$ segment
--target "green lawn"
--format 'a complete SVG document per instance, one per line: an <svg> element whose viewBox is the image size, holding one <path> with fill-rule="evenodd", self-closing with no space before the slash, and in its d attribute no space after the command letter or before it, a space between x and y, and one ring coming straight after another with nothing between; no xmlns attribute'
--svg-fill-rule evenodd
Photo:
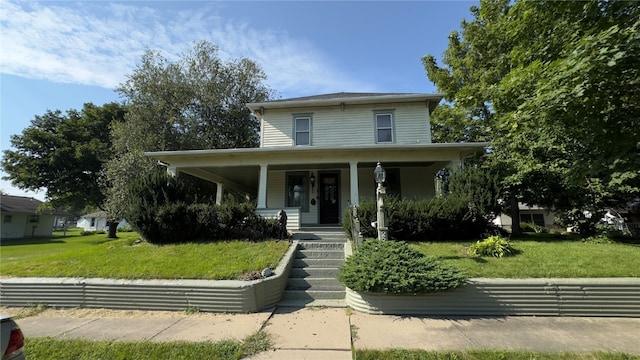
<svg viewBox="0 0 640 360"><path fill-rule="evenodd" d="M515 256L500 258L491 258L487 257L475 258L467 255L466 250L473 242L416 243L411 244L422 253L439 257L449 264L453 265L471 277L502 278L535 278L558 277L568 278L591 277L640 277L640 267L638 263L640 256L640 244L612 243L597 243L583 242L577 239L559 239L550 235L537 234L510 241L517 252Z"/></svg>
<svg viewBox="0 0 640 360"><path fill-rule="evenodd" d="M66 237L58 236L51 238L3 241L0 247L0 275L26 277L94 277L128 279L235 279L247 273L269 267L275 267L288 248L289 242L268 241L257 243L242 241L232 241L213 243L193 243L159 246L146 243L136 243L139 237L135 232L120 232L117 239L107 239L105 234L82 236L76 233Z"/></svg>

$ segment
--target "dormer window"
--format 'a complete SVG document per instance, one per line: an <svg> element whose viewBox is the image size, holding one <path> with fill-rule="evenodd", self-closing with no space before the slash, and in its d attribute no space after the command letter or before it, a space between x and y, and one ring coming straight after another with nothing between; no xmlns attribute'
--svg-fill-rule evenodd
<svg viewBox="0 0 640 360"><path fill-rule="evenodd" d="M311 116L307 115L302 116L294 116L294 137L295 135L294 144L297 145L311 145Z"/></svg>
<svg viewBox="0 0 640 360"><path fill-rule="evenodd" d="M394 143L393 118L393 113L390 111L381 111L375 113L375 119L376 143Z"/></svg>

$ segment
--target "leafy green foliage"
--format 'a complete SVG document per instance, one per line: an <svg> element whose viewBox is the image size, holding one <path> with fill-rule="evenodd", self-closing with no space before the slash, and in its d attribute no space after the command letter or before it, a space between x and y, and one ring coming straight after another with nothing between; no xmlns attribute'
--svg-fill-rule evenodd
<svg viewBox="0 0 640 360"><path fill-rule="evenodd" d="M637 36L640 29L640 8L632 1L599 1L583 2L483 0L471 9L473 20L461 22L461 32L452 32L442 62L446 65L441 67L433 56L424 56L423 61L429 78L454 106L433 117L434 135L448 141L491 141L490 158L492 166L502 174L505 199L510 199L512 210L517 211L517 202L547 206L566 213L563 224L578 229L584 237L592 235L597 231L595 225L606 207L625 207L629 201L640 194L640 156L639 129L636 125L640 116L640 67L636 66L640 53L640 43Z"/></svg>
<svg viewBox="0 0 640 360"><path fill-rule="evenodd" d="M196 44L176 61L167 60L157 51L146 51L138 65L117 90L127 101L129 112L125 121L112 128L115 157L109 162L107 175L111 186L108 197L109 210L114 213L122 213L126 208L128 185L140 177L157 170L157 162L144 156L144 152L202 149L244 148L257 146L259 137L259 122L245 106L249 102L268 100L272 92L264 83L265 75L261 68L251 60L243 59L224 61L219 58L219 49L211 43L204 41Z"/></svg>
<svg viewBox="0 0 640 360"><path fill-rule="evenodd" d="M442 264L440 260L433 257L426 256L414 250L405 242L368 240L361 246L357 252L347 259L340 269L340 281L348 287L356 291L378 293L401 294L416 294L443 291L455 288L463 284L466 278L452 267Z"/></svg>
<svg viewBox="0 0 640 360"><path fill-rule="evenodd" d="M453 172L449 178L449 196L455 196L466 200L470 211L474 217L480 218L487 222L491 222L494 218L502 212L502 206L499 204L503 197L501 179L500 175L496 170L489 167L482 167L482 164L469 164L468 166Z"/></svg>
<svg viewBox="0 0 640 360"><path fill-rule="evenodd" d="M132 183L129 190L129 205L126 212L126 219L140 234L144 239L151 243L160 244L178 243L199 240L213 241L231 239L248 239L253 241L262 240L273 235L275 231L275 225L273 221L268 221L255 214L255 206L250 203L237 203L232 199L219 206L211 203L211 198L199 196L197 190L179 178L169 176L165 173L157 172Z"/></svg>
<svg viewBox="0 0 640 360"><path fill-rule="evenodd" d="M1 166L7 174L6 179L11 180L12 184L20 188L35 191L46 188L47 200L55 207L66 207L78 212L87 206L103 208L107 186L105 175L106 162L112 157L111 141L108 135L110 127L116 123L123 121L126 110L122 105L111 103L101 106L86 103L81 111L72 109L63 114L60 110L52 111L48 110L44 115L36 115L29 126L23 130L22 135L11 135L11 145L17 150L5 150Z"/></svg>
<svg viewBox="0 0 640 360"><path fill-rule="evenodd" d="M479 257L488 256L496 257L500 258L513 255L514 254L514 250L509 240L500 236L490 236L484 240L478 241L470 246L469 251L469 255L474 256L481 256Z"/></svg>

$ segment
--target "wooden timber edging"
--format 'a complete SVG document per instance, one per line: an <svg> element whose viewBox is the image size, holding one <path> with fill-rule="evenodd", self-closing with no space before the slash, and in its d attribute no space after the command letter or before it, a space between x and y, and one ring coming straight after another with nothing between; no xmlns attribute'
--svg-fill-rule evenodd
<svg viewBox="0 0 640 360"><path fill-rule="evenodd" d="M568 316L591 317L640 317L640 278L583 278L569 279L565 278L497 279L476 278L468 281L465 285L453 290L425 295L407 296L361 293L346 288L346 303L353 309L365 313L376 314L447 316Z"/></svg>
<svg viewBox="0 0 640 360"><path fill-rule="evenodd" d="M299 242L293 242L270 277L251 281L229 280L133 280L90 278L10 278L0 279L0 305L10 307L26 307L38 305L65 308L92 308L183 311L189 309L206 312L252 313L275 306L280 300L283 294Z"/></svg>

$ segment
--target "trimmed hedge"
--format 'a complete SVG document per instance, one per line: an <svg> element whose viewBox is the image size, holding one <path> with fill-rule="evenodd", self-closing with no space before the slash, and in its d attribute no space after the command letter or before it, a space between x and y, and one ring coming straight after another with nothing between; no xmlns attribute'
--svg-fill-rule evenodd
<svg viewBox="0 0 640 360"><path fill-rule="evenodd" d="M165 244L198 241L215 241L237 239L247 239L253 241L257 241L272 237L276 234L276 228L275 221L264 219L255 214L255 206L250 203L239 203L231 200L219 206L208 202L209 198L205 197L201 200L192 188L177 178L171 177L163 173L157 173L133 183L129 190L129 206L126 212L126 218L129 223L147 242L158 244Z"/></svg>
<svg viewBox="0 0 640 360"><path fill-rule="evenodd" d="M492 230L492 225L482 217L471 211L465 198L458 196L450 195L426 200L400 200L393 198L386 199L385 204L390 238L407 241L441 241L475 239ZM369 225L376 220L376 201L363 201L358 208L358 214L361 224L361 231L364 237L377 238L377 230ZM350 235L349 211L347 211L343 222L346 233Z"/></svg>

